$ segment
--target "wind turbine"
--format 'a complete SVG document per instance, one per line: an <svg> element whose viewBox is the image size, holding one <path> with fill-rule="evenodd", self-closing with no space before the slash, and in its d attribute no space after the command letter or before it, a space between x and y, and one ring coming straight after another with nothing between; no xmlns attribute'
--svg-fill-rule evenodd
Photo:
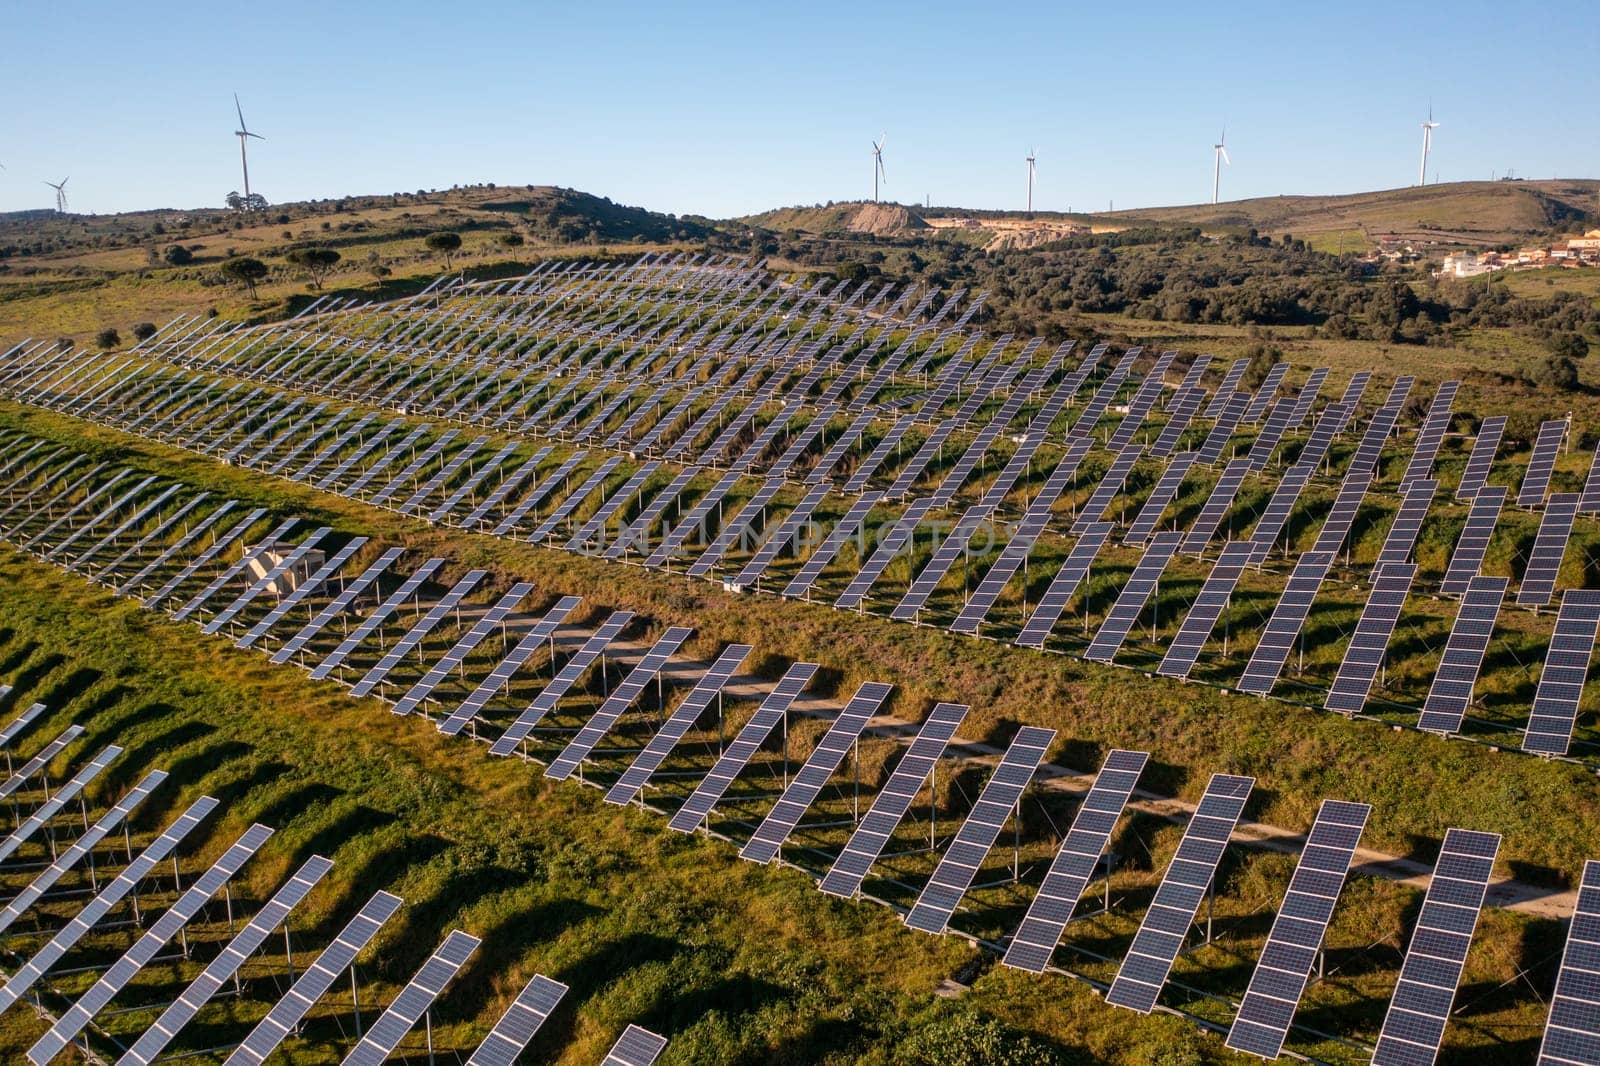
<svg viewBox="0 0 1600 1066"><path fill-rule="evenodd" d="M886 131L872 146L872 153L874 162L873 199L875 203L879 201L879 186L880 178L886 185L886 178L882 156L882 149L887 137Z"/></svg>
<svg viewBox="0 0 1600 1066"><path fill-rule="evenodd" d="M1032 204L1033 188L1035 179L1036 149L1030 149L1030 154L1026 157L1027 169L1027 211L1030 215L1033 211Z"/></svg>
<svg viewBox="0 0 1600 1066"><path fill-rule="evenodd" d="M1228 156L1225 147L1225 126L1218 143L1214 144L1214 162L1213 193L1212 204L1219 203L1220 169L1224 162L1231 166L1231 160Z"/></svg>
<svg viewBox="0 0 1600 1066"><path fill-rule="evenodd" d="M56 192L56 209L58 213L65 214L67 209L67 198L64 190L66 183L70 180L70 176L65 178L59 183L53 183L46 181L43 183L53 188Z"/></svg>
<svg viewBox="0 0 1600 1066"><path fill-rule="evenodd" d="M249 131L243 117L237 94L235 93L236 110L239 120L239 129L235 132L240 141L241 157L241 164L243 173L244 195L247 203L250 197L247 154L246 148L248 139L252 138L265 140L265 138Z"/></svg>
<svg viewBox="0 0 1600 1066"><path fill-rule="evenodd" d="M1433 130L1439 127L1439 123L1433 121L1432 116L1431 102L1430 100L1428 120L1422 124L1423 136L1423 143L1420 168L1419 169L1419 185L1426 185L1426 169L1428 157L1431 147L1431 135Z"/></svg>

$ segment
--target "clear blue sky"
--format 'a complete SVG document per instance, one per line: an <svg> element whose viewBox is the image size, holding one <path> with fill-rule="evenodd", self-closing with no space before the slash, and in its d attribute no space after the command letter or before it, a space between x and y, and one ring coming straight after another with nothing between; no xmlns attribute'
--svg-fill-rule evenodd
<svg viewBox="0 0 1600 1066"><path fill-rule="evenodd" d="M54 194L40 182L69 175L70 207L81 212L215 205L240 184L232 93L239 91L250 126L268 139L252 143L251 187L277 201L492 182L562 184L663 211L727 216L775 206L870 196L870 141L887 130L885 198L995 208L1022 206L1027 149L1038 147L1037 208L1081 210L1198 202L1209 198L1213 142L1225 121L1233 166L1223 172L1223 198L1386 188L1414 183L1429 97L1440 124L1429 169L1448 182L1513 170L1523 177L1600 177L1600 6L1589 0L1544 3L1120 4L648 3L262 3L94 3L7 5L0 70L0 210L50 206Z"/></svg>

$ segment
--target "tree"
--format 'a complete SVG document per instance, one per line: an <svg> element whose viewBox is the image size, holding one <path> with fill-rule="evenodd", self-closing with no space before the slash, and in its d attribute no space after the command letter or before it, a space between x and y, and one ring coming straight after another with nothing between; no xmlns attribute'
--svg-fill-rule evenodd
<svg viewBox="0 0 1600 1066"><path fill-rule="evenodd" d="M303 248L292 250L286 257L290 263L303 269L310 276L312 288L321 290L323 281L341 259L340 253L330 248Z"/></svg>
<svg viewBox="0 0 1600 1066"><path fill-rule="evenodd" d="M248 211L262 211L266 210L268 206L268 202L264 196L258 193L251 193L244 201L244 209Z"/></svg>
<svg viewBox="0 0 1600 1066"><path fill-rule="evenodd" d="M1554 355L1547 358L1533 369L1531 377L1534 384L1562 391L1575 391L1579 386L1579 377L1576 365L1570 358Z"/></svg>
<svg viewBox="0 0 1600 1066"><path fill-rule="evenodd" d="M451 269L453 254L461 248L462 240L459 234L447 231L440 231L428 234L425 240L425 246L431 251L444 256L447 270Z"/></svg>
<svg viewBox="0 0 1600 1066"><path fill-rule="evenodd" d="M96 334L96 345L101 348L108 349L119 347L121 343L120 333L113 327L106 327Z"/></svg>
<svg viewBox="0 0 1600 1066"><path fill-rule="evenodd" d="M519 233L506 233L501 235L498 239L501 244L506 247L520 247L525 243L525 239Z"/></svg>
<svg viewBox="0 0 1600 1066"><path fill-rule="evenodd" d="M1555 356L1573 360L1585 358L1589 353L1589 343L1581 334L1575 332L1560 332L1553 335L1547 343L1548 350Z"/></svg>
<svg viewBox="0 0 1600 1066"><path fill-rule="evenodd" d="M186 247L177 244L167 247L163 255L165 262L173 266L183 266L192 263L194 259L193 253Z"/></svg>
<svg viewBox="0 0 1600 1066"><path fill-rule="evenodd" d="M236 191L231 191L225 198L225 204L228 209L235 211L243 211L245 208L245 199Z"/></svg>
<svg viewBox="0 0 1600 1066"><path fill-rule="evenodd" d="M226 279L243 285L253 301L256 295L256 284L268 275L269 271L266 265L259 260L248 257L238 257L227 260L221 267L221 273Z"/></svg>
<svg viewBox="0 0 1600 1066"><path fill-rule="evenodd" d="M137 341L142 342L154 336L157 332L157 328L154 323L148 322L140 322L132 327L132 333Z"/></svg>

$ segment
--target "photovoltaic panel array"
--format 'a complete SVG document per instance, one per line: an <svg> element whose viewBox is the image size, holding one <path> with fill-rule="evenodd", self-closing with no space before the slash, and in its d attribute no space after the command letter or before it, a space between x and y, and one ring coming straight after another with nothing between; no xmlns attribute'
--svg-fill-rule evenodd
<svg viewBox="0 0 1600 1066"><path fill-rule="evenodd" d="M467 1061L466 1066L514 1066L519 1056L566 994L569 986L537 973L524 987L495 1024L489 1033Z"/></svg>
<svg viewBox="0 0 1600 1066"><path fill-rule="evenodd" d="M391 708L392 714L405 715L419 709L435 690L453 672L462 667L467 656L501 625L534 588L531 582L518 582L476 620L472 626ZM565 596L559 599L534 626L554 628L582 603L581 597Z"/></svg>
<svg viewBox="0 0 1600 1066"><path fill-rule="evenodd" d="M930 712L871 806L819 886L824 893L851 898L858 892L870 868L877 860L969 711L966 705L939 702Z"/></svg>
<svg viewBox="0 0 1600 1066"><path fill-rule="evenodd" d="M81 1031L198 912L202 906L230 880L273 834L273 829L258 823L253 825L164 912L126 953L102 973L98 981L58 1018L53 1027L28 1050L28 1057L37 1066L44 1066L60 1054Z"/></svg>
<svg viewBox="0 0 1600 1066"><path fill-rule="evenodd" d="M1273 1060L1279 1056L1370 812L1369 804L1326 799L1321 805L1238 1012L1226 1040L1227 1047Z"/></svg>
<svg viewBox="0 0 1600 1066"><path fill-rule="evenodd" d="M1585 864L1548 1015L1538 1060L1539 1066L1587 1066L1600 1061L1600 861L1590 860Z"/></svg>
<svg viewBox="0 0 1600 1066"><path fill-rule="evenodd" d="M710 772L702 780L669 822L669 828L679 832L692 832L703 822L775 727L784 719L793 703L820 668L818 664L801 662L793 664L742 728L735 739L720 756Z"/></svg>
<svg viewBox="0 0 1600 1066"><path fill-rule="evenodd" d="M84 733L84 727L73 724L68 727L31 757L0 784L0 800L11 797L30 779L39 774L74 740Z"/></svg>
<svg viewBox="0 0 1600 1066"><path fill-rule="evenodd" d="M226 1061L225 1066L261 1066L300 1022L383 926L403 905L402 898L381 890L368 901L286 993L268 1012Z"/></svg>
<svg viewBox="0 0 1600 1066"><path fill-rule="evenodd" d="M462 600L488 575L486 570L471 570L455 583L395 644L390 647L350 690L351 695L358 698L372 693L389 673L426 639L427 635L453 611L458 610ZM524 583L521 588L529 587Z"/></svg>
<svg viewBox="0 0 1600 1066"><path fill-rule="evenodd" d="M1052 631L1079 588L1087 578L1094 560L1104 546L1114 525L1108 522L1097 522L1086 528L1076 542L1015 640L1018 645L1043 649Z"/></svg>
<svg viewBox="0 0 1600 1066"><path fill-rule="evenodd" d="M277 665L287 662L304 648L332 620L345 612L356 599L370 588L404 553L404 548L389 548L354 580L344 585L340 592L301 629L270 657L270 661Z"/></svg>
<svg viewBox="0 0 1600 1066"><path fill-rule="evenodd" d="M1600 628L1600 590L1569 590L1564 593L1533 701L1523 744L1523 751L1547 755L1565 755L1569 748L1590 660Z"/></svg>
<svg viewBox="0 0 1600 1066"><path fill-rule="evenodd" d="M1433 464L1452 418L1452 407L1460 383L1455 381L1446 381L1441 384L1419 430L1411 458L1400 483L1400 490L1404 493L1416 481L1429 479Z"/></svg>
<svg viewBox="0 0 1600 1066"><path fill-rule="evenodd" d="M909 927L936 934L943 932L1012 811L1016 808L1056 733L1052 729L1025 727L1018 732L905 919Z"/></svg>
<svg viewBox="0 0 1600 1066"><path fill-rule="evenodd" d="M1418 725L1421 730L1443 733L1458 732L1472 700L1477 679L1508 584L1508 578L1481 576L1472 577L1464 594L1453 626L1430 687Z"/></svg>
<svg viewBox="0 0 1600 1066"><path fill-rule="evenodd" d="M563 780L576 770L615 723L634 703L694 630L686 627L672 627L667 630L613 691L585 725L545 770L545 776L557 780ZM490 749L490 754L506 756L514 753L521 738L513 739L507 735L500 738Z"/></svg>
<svg viewBox="0 0 1600 1066"><path fill-rule="evenodd" d="M1468 460L1457 489L1457 496L1461 499L1474 499L1477 493L1486 485L1507 421L1505 416L1485 417L1480 424Z"/></svg>
<svg viewBox="0 0 1600 1066"><path fill-rule="evenodd" d="M764 864L778 857L783 845L839 766L867 724L891 693L892 686L877 682L863 683L833 722L801 769L794 777L740 853L741 858Z"/></svg>
<svg viewBox="0 0 1600 1066"><path fill-rule="evenodd" d="M320 680L328 676L341 664L411 597L417 594L421 587L443 564L445 560L436 557L427 560L407 577L388 597L381 601L369 615L337 645L321 663L309 672L311 680Z"/></svg>
<svg viewBox="0 0 1600 1066"><path fill-rule="evenodd" d="M9 750L11 745L46 708L45 704L36 702L23 709L0 731L0 751Z"/></svg>
<svg viewBox="0 0 1600 1066"><path fill-rule="evenodd" d="M1374 574L1384 566L1406 564L1409 560L1422 525L1437 489L1437 482L1425 479L1414 480L1404 491L1404 497L1389 530L1374 566Z"/></svg>
<svg viewBox="0 0 1600 1066"><path fill-rule="evenodd" d="M1548 604L1554 592L1562 560L1565 554L1579 504L1579 495L1574 493L1557 493L1549 497L1519 588L1516 603L1522 607L1539 607Z"/></svg>
<svg viewBox="0 0 1600 1066"><path fill-rule="evenodd" d="M1541 424L1516 502L1520 507L1534 507L1542 504L1548 491L1555 463L1565 438L1568 423L1564 420L1551 420Z"/></svg>
<svg viewBox="0 0 1600 1066"><path fill-rule="evenodd" d="M20 820L16 827L0 844L0 862L7 860L42 827L58 814L106 769L125 750L116 745L109 745L52 793L26 817Z"/></svg>
<svg viewBox="0 0 1600 1066"><path fill-rule="evenodd" d="M1163 531L1152 538L1146 550L1117 597L1084 653L1084 659L1110 663L1124 643L1145 606L1155 592L1162 574L1176 552L1184 534L1178 531Z"/></svg>
<svg viewBox="0 0 1600 1066"><path fill-rule="evenodd" d="M1335 678L1324 701L1324 708L1353 716L1362 711L1384 660L1388 644L1406 600L1417 568L1414 564L1384 566L1377 574L1368 599Z"/></svg>
<svg viewBox="0 0 1600 1066"><path fill-rule="evenodd" d="M1122 812L1148 759L1147 752L1111 750L1097 775L1022 922L1014 934L1003 959L1004 964L1035 973L1043 973L1077 905L1098 868Z"/></svg>
<svg viewBox="0 0 1600 1066"><path fill-rule="evenodd" d="M1229 604L1233 591L1242 577L1254 549L1250 541L1228 541L1157 668L1157 674L1169 677L1187 678L1217 622Z"/></svg>
<svg viewBox="0 0 1600 1066"><path fill-rule="evenodd" d="M480 944L480 939L458 930L453 930L395 998L385 1011L343 1060L344 1066L381 1066L447 985L457 974Z"/></svg>
<svg viewBox="0 0 1600 1066"><path fill-rule="evenodd" d="M1441 593L1459 595L1465 592L1470 582L1480 571L1507 493L1503 487L1483 486L1473 496L1466 523L1454 549L1440 586Z"/></svg>
<svg viewBox="0 0 1600 1066"><path fill-rule="evenodd" d="M1500 844L1499 834L1449 829L1402 964L1401 975L1391 1001L1372 1057L1373 1066L1430 1066L1436 1059Z"/></svg>
<svg viewBox="0 0 1600 1066"><path fill-rule="evenodd" d="M651 1066L669 1043L665 1038L631 1023L604 1059L601 1066Z"/></svg>
<svg viewBox="0 0 1600 1066"><path fill-rule="evenodd" d="M1254 778L1215 773L1210 780L1128 952L1106 996L1106 1002L1147 1014L1154 1008L1210 884L1254 784Z"/></svg>
<svg viewBox="0 0 1600 1066"><path fill-rule="evenodd" d="M1166 509L1177 496L1185 479L1193 465L1195 455L1191 452L1183 452L1173 457L1166 467L1123 538L1123 545L1136 546L1145 544L1158 525Z"/></svg>
<svg viewBox="0 0 1600 1066"><path fill-rule="evenodd" d="M754 649L751 645L733 644L724 649L619 778L603 797L608 804L625 804L630 802L643 790L649 778L662 764L677 744L722 691ZM789 684L790 690L800 683L797 679Z"/></svg>
<svg viewBox="0 0 1600 1066"><path fill-rule="evenodd" d="M251 647L287 616L297 606L312 594L322 589L356 552L367 543L368 538L357 536L347 542L316 571L281 598L263 617L235 642L236 647Z"/></svg>
<svg viewBox="0 0 1600 1066"><path fill-rule="evenodd" d="M265 941L333 867L332 860L313 854L301 867L261 908L223 950L205 968L159 1018L117 1061L117 1066L148 1066L223 985Z"/></svg>

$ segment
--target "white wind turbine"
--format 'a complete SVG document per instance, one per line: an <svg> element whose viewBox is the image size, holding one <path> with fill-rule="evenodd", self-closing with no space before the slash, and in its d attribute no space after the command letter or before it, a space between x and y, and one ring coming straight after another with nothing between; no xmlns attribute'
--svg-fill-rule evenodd
<svg viewBox="0 0 1600 1066"><path fill-rule="evenodd" d="M1426 185L1426 171L1428 156L1431 149L1431 135L1433 130L1439 127L1439 123L1433 121L1430 100L1428 120L1422 124L1423 136L1423 142L1418 185Z"/></svg>
<svg viewBox="0 0 1600 1066"><path fill-rule="evenodd" d="M886 176L883 163L882 151L887 135L885 131L872 146L872 154L874 162L873 191L873 200L876 204L879 200L879 187L880 179L886 185Z"/></svg>
<svg viewBox="0 0 1600 1066"><path fill-rule="evenodd" d="M46 181L44 183L53 188L56 193L56 209L58 213L65 214L67 210L67 198L65 192L65 186L71 177L64 178L60 183L54 183Z"/></svg>
<svg viewBox="0 0 1600 1066"><path fill-rule="evenodd" d="M241 162L243 174L244 196L247 202L250 197L250 187L248 173L247 150L247 140L251 138L260 139L266 139L260 135L249 131L243 117L237 94L235 93L236 110L239 120L239 127L235 135L239 138L241 153Z"/></svg>
<svg viewBox="0 0 1600 1066"><path fill-rule="evenodd" d="M1218 143L1214 144L1214 167L1212 204L1219 203L1220 169L1224 162L1231 166L1231 161L1225 149L1225 126Z"/></svg>
<svg viewBox="0 0 1600 1066"><path fill-rule="evenodd" d="M1026 157L1027 169L1027 211L1030 215L1033 211L1032 204L1033 190L1035 178L1036 154L1036 149L1030 149L1030 154Z"/></svg>

